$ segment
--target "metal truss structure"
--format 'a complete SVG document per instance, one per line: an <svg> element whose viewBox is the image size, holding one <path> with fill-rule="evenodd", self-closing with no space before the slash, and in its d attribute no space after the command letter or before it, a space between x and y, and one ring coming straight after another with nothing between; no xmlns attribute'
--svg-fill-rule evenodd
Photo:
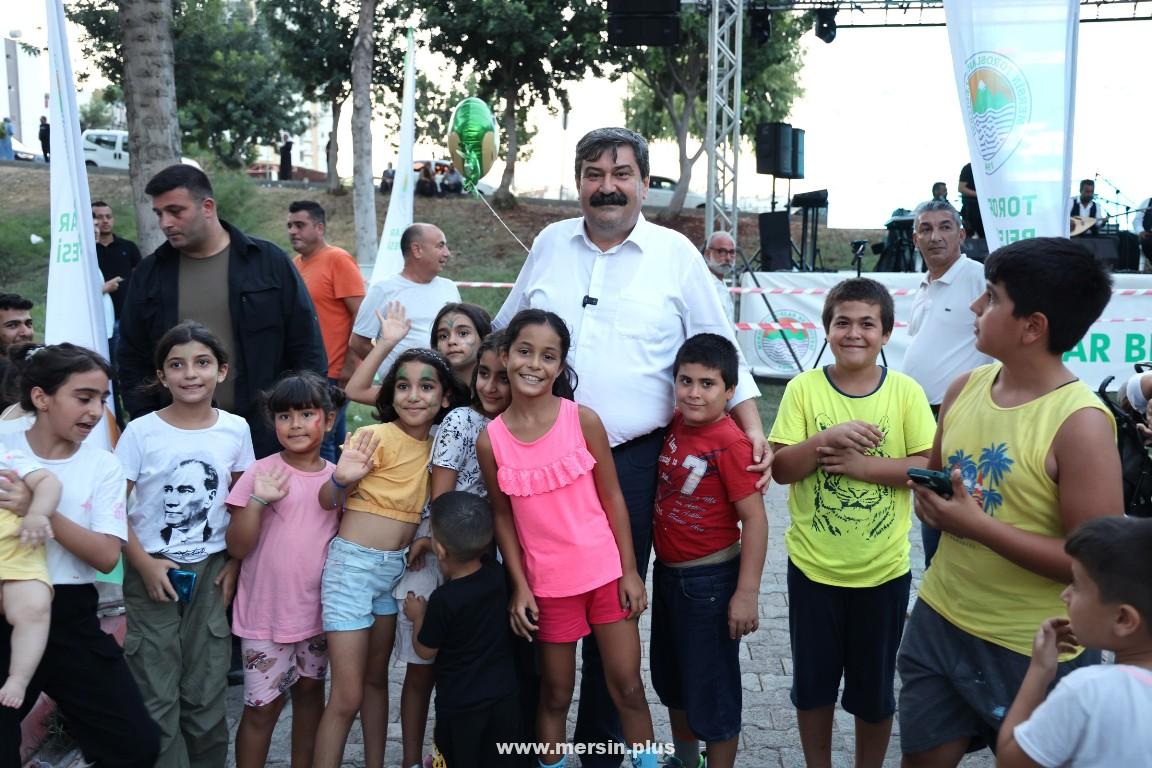
<svg viewBox="0 0 1152 768"><path fill-rule="evenodd" d="M944 0L799 0L792 2L785 0L772 0L768 5L775 12L799 12L833 8L838 10L836 26L841 28L862 27L945 26ZM1152 19L1152 3L1147 0L1080 0L1082 22L1128 21Z"/></svg>
<svg viewBox="0 0 1152 768"><path fill-rule="evenodd" d="M729 231L735 239L738 231L737 177L741 124L743 24L743 0L712 0L710 9L708 85L707 90L708 110L705 142L709 161L705 210L705 240L715 231Z"/></svg>

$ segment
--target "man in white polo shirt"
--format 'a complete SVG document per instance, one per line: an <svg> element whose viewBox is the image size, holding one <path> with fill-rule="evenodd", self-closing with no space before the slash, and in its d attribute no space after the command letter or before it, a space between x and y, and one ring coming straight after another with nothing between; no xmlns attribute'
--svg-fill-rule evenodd
<svg viewBox="0 0 1152 768"><path fill-rule="evenodd" d="M503 329L519 310L530 307L551 310L563 318L573 332L569 361L579 377L576 400L596 411L606 427L623 496L628 507L638 569L643 579L649 562L657 461L674 405L673 361L685 339L702 332L717 333L736 343L731 318L726 316L703 258L689 240L677 232L645 221L640 210L649 186L648 146L643 136L624 128L600 128L585 135L576 146L575 170L583 216L550 224L539 234L511 292L492 325ZM585 637L579 713L574 736L576 742L604 744L608 739L620 740L619 723L604 683L596 644ZM762 472L771 461L755 401L760 392L742 356L739 379L729 412L753 443L750 471ZM585 768L620 765L620 755L586 754L580 758Z"/></svg>
<svg viewBox="0 0 1152 768"><path fill-rule="evenodd" d="M904 358L904 372L923 386L933 411L937 415L948 385L959 375L992 360L976 350L974 328L976 317L970 306L987 289L983 265L962 255L961 247L965 234L959 212L946 200L933 200L921 204L915 211L913 240L922 255L927 271L914 299L909 329L910 343ZM940 532L925 525L921 528L927 568L939 542Z"/></svg>
<svg viewBox="0 0 1152 768"><path fill-rule="evenodd" d="M348 347L362 358L366 357L380 331L380 324L374 312L378 309L383 313L389 301L398 301L403 305L411 326L407 334L388 355L380 367L380 375L384 376L400 353L411 347L427 347L431 336L432 322L445 303L460 302L459 290L454 282L439 275L452 256L441 228L425 223L413 223L402 233L400 245L404 263L403 271L371 286L357 312Z"/></svg>

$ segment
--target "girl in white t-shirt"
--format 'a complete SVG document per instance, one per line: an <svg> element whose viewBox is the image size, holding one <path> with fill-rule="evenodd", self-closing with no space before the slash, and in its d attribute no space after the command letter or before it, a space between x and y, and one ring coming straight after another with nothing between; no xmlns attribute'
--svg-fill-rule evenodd
<svg viewBox="0 0 1152 768"><path fill-rule="evenodd" d="M102 630L97 616L98 596L94 583L98 572L109 573L116 567L127 532L124 503L124 475L116 457L87 439L94 430L102 429L111 371L107 362L95 352L70 344L21 349L20 403L24 411L35 416L28 431L5 432L3 439L8 448L20 451L59 478L62 492L52 519L54 538L45 543L49 579L54 587L48 643L41 663L28 686L22 708L0 707L0 765L20 765L21 721L42 691L54 699L69 731L90 764L151 768L157 759L159 735L116 641ZM11 649L6 625L0 631L0 668L6 668Z"/></svg>
<svg viewBox="0 0 1152 768"><path fill-rule="evenodd" d="M290 689L292 702L292 764L311 764L316 732L324 706L324 683L328 661L321 609L321 578L329 544L340 525L338 511L322 509L318 501L320 487L327 482L335 466L320 456L321 443L334 426L337 411L344 401L344 393L313 372L283 376L266 395L265 406L283 450L254 463L237 482L226 500L232 518L227 532L228 552L242 563L233 615L233 632L241 638L244 670L244 709L236 736L236 765L240 768L265 766L272 735Z"/></svg>
<svg viewBox="0 0 1152 768"><path fill-rule="evenodd" d="M125 566L124 593L128 625L125 646L128 662L162 734L159 766L225 763L228 747L225 696L231 644L226 608L233 596L239 563L228 558L225 540L228 518L224 505L229 487L254 460L250 430L244 419L213 407L213 392L228 374L227 354L220 340L201 323L186 321L172 328L159 340L154 357L158 384L170 392L172 404L130 422L115 450L124 467L129 494L135 488ZM193 579L190 594L176 591Z"/></svg>

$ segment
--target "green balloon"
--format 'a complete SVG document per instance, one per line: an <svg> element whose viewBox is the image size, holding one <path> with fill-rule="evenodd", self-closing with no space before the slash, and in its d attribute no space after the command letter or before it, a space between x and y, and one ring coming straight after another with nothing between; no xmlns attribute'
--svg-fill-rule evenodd
<svg viewBox="0 0 1152 768"><path fill-rule="evenodd" d="M463 100L456 106L451 119L447 142L453 164L464 178L466 185L474 189L477 183L491 168L498 150L497 127L492 111L483 101L475 97L470 97Z"/></svg>

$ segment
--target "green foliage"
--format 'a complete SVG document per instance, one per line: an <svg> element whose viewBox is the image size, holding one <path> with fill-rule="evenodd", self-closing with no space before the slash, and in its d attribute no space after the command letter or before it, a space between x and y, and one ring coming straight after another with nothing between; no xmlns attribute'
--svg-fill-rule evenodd
<svg viewBox="0 0 1152 768"><path fill-rule="evenodd" d="M338 0L262 0L258 7L272 39L284 53L283 64L286 71L296 78L307 97L329 103L343 100L349 95L352 49L356 28L356 3Z"/></svg>
<svg viewBox="0 0 1152 768"><path fill-rule="evenodd" d="M177 101L182 134L187 141L212 151L224 166L235 168L248 164L257 144L278 144L281 132L296 133L304 126L300 105L300 84L288 73L278 47L273 44L263 19L252 15L250 4L225 0L176 0L173 25ZM67 15L87 31L82 43L86 54L108 79L119 86L123 81L119 17L116 4L108 0L79 0L68 6Z"/></svg>
<svg viewBox="0 0 1152 768"><path fill-rule="evenodd" d="M121 87L114 85L109 85L92 93L89 101L80 107L80 118L81 130L92 128L121 128L124 126L115 124L116 120L115 116L117 107L123 110L123 93Z"/></svg>
<svg viewBox="0 0 1152 768"><path fill-rule="evenodd" d="M629 125L650 138L686 139L689 135L699 139L706 132L708 44L708 19L704 14L684 12L681 16L682 41L677 47L636 49L629 61L634 76L625 105ZM803 93L797 78L803 62L798 39L808 29L803 14L777 13L773 15L773 34L766 45L757 45L746 32L750 21L745 15L745 35L742 48L742 134L754 138L757 123L785 120L794 100ZM691 104L686 106L685 98L691 98Z"/></svg>

